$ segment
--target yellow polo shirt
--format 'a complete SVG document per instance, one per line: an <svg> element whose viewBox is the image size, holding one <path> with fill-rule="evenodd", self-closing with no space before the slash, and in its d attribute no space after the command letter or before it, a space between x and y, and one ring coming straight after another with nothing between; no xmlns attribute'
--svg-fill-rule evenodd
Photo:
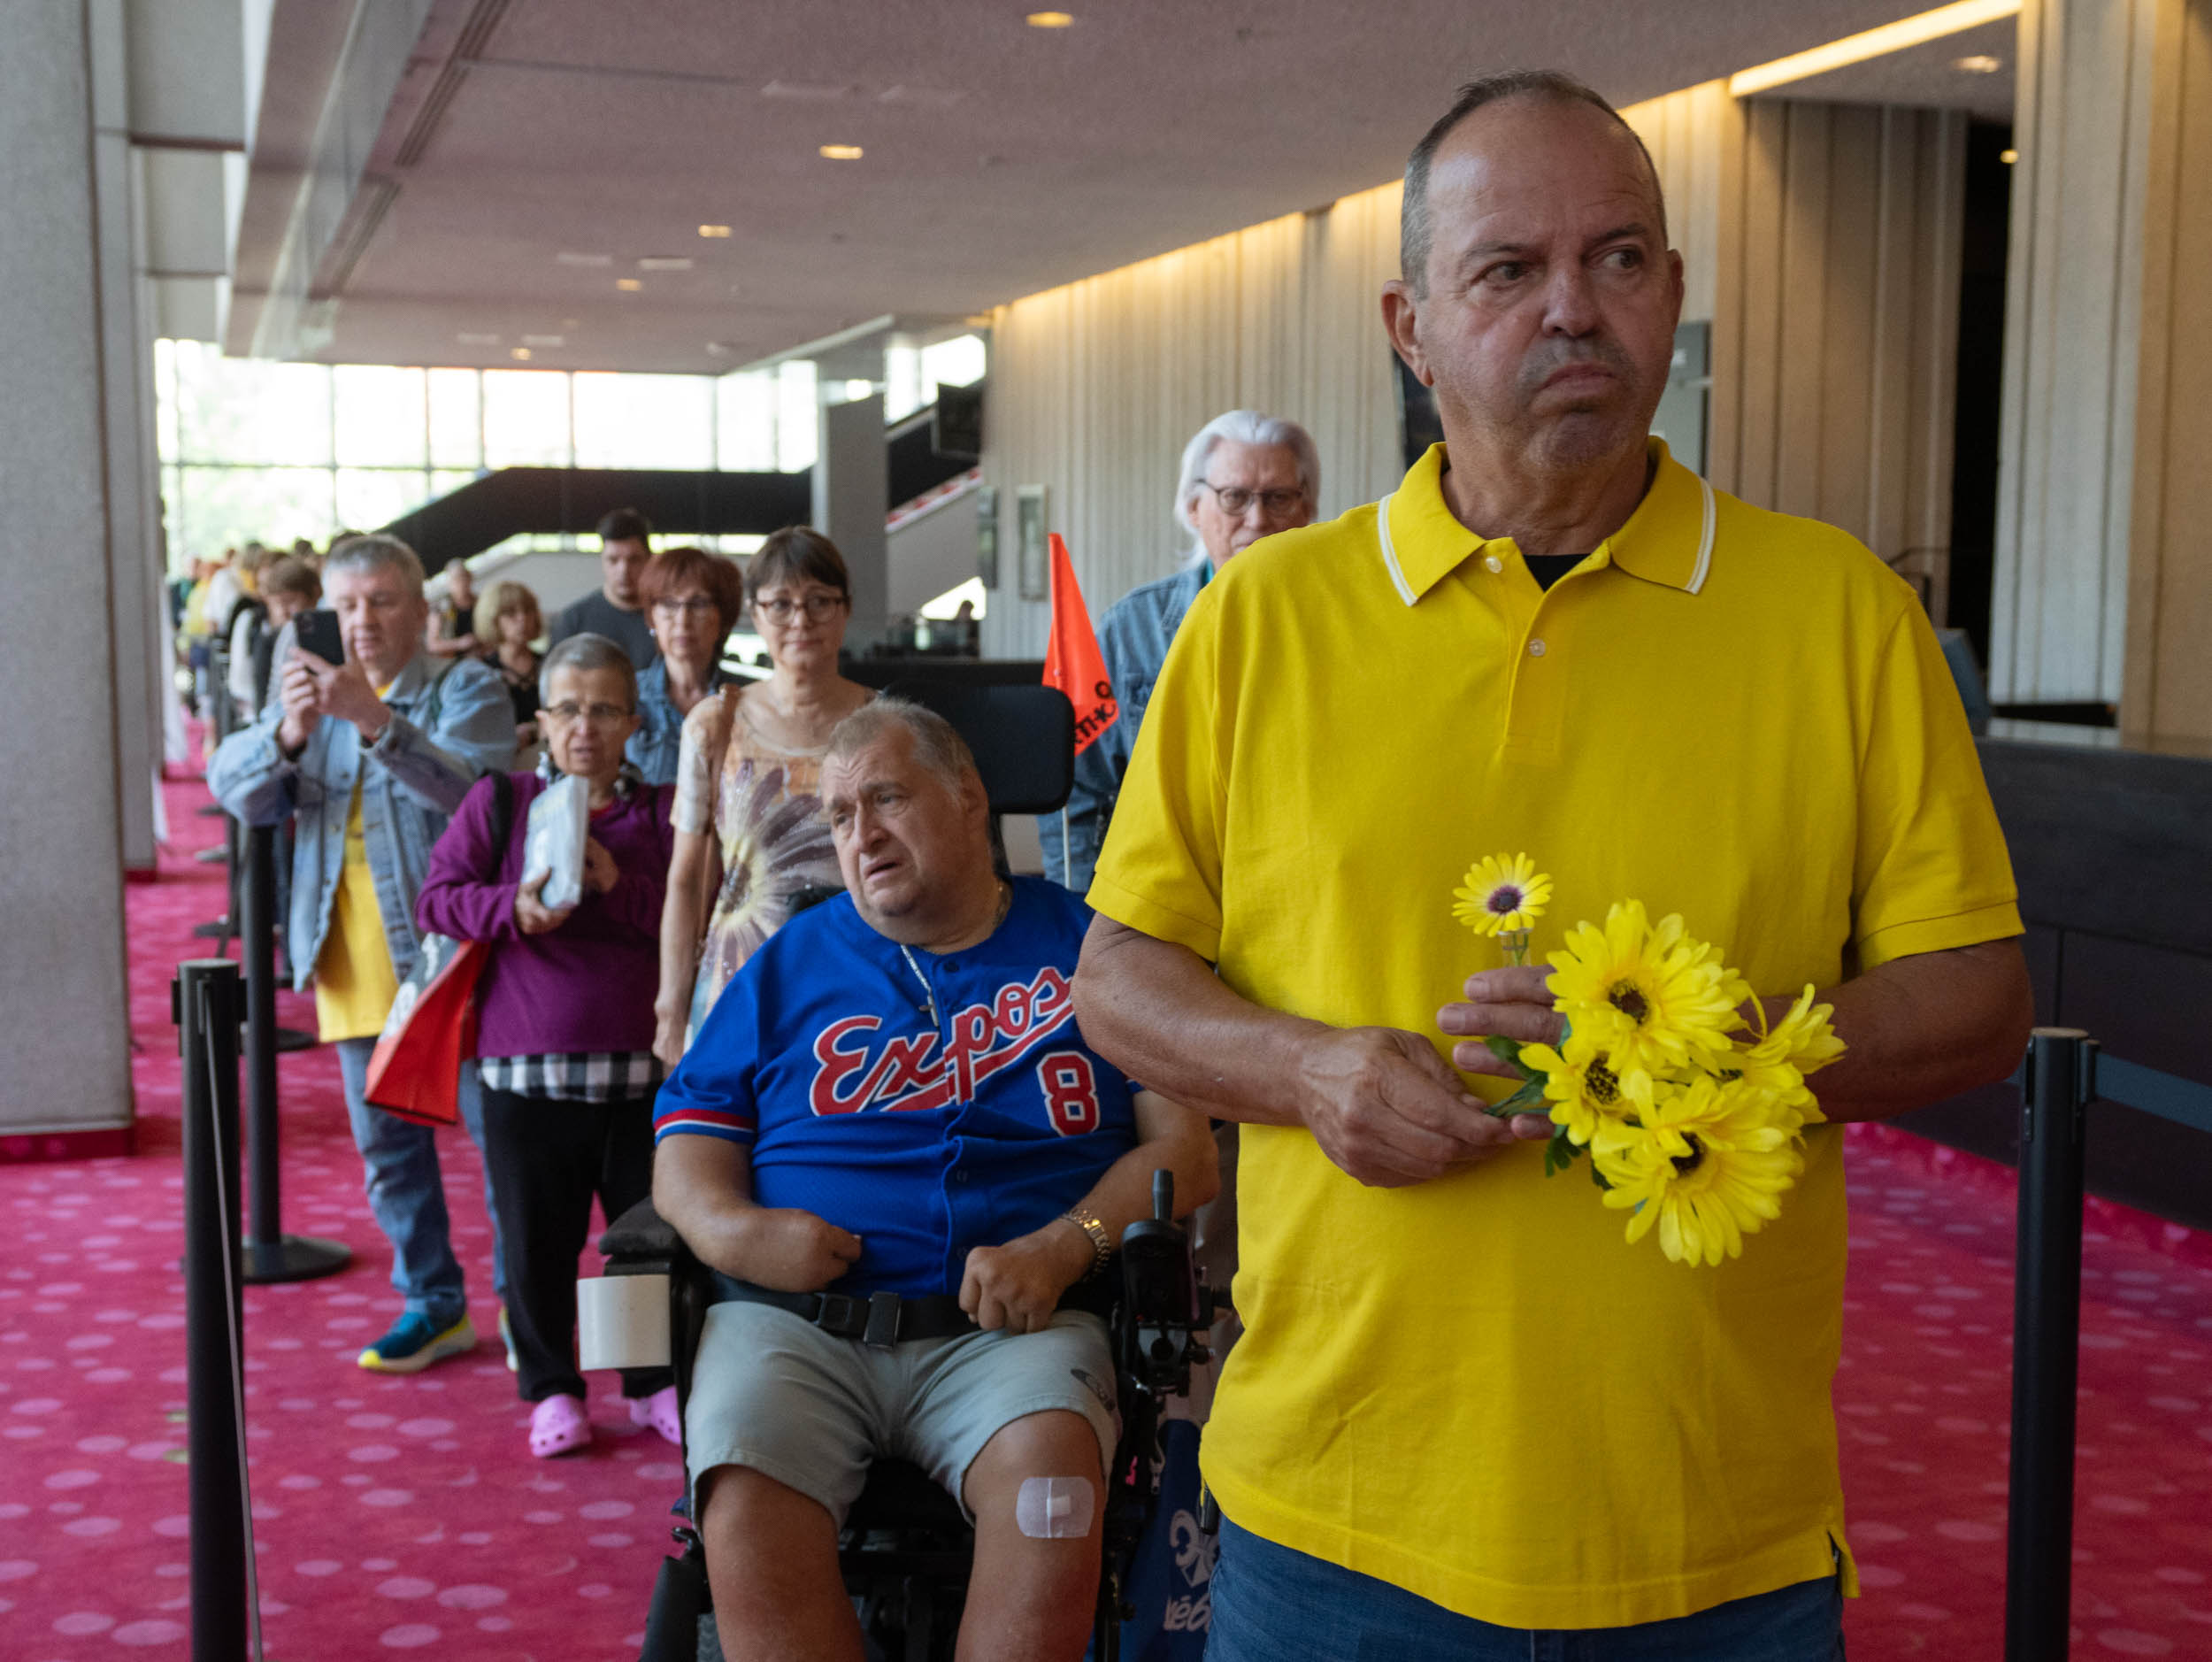
<svg viewBox="0 0 2212 1662"><path fill-rule="evenodd" d="M1340 1026L1382 1024L1424 1035L1449 1059L1435 1012L1500 952L1453 919L1450 890L1479 857L1525 850L1557 887L1533 942L1537 958L1622 897L1682 916L1767 995L1830 984L1887 959L2018 935L2014 882L1969 730L1937 642L1911 590L1847 535L1715 493L1654 442L1655 481L1630 521L1546 594L1508 541L1482 541L1452 517L1440 489L1444 448L1432 449L1385 504L1265 541L1229 565L1188 613L1153 696L1088 899L1109 918L1194 950L1248 1000ZM1362 1187L1331 1163L1302 1127L1243 1127L1236 1303L1247 1332L1227 1361L1202 1458L1225 1513L1271 1541L1392 1582L1458 1612L1509 1627L1596 1627L1667 1619L1832 1573L1845 1528L1829 1389L1839 1349L1847 1234L1840 1131L1816 1127L1783 1215L1718 1269L1671 1264L1649 1240L1632 1248L1580 1167L1547 1181L1537 1143L1455 1176L1402 1189Z"/></svg>
<svg viewBox="0 0 2212 1662"><path fill-rule="evenodd" d="M342 873L333 902L332 917L315 969L315 989L319 1035L324 1043L379 1036L396 996L398 985L365 845L361 782L357 779L348 814Z"/></svg>

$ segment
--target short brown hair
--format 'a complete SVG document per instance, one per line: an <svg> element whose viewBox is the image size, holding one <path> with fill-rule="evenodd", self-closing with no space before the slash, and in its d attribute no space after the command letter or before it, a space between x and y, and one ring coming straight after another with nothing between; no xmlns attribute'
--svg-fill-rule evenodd
<svg viewBox="0 0 2212 1662"><path fill-rule="evenodd" d="M744 577L734 562L692 545L662 550L649 561L639 584L642 599L649 609L680 589L695 586L703 589L717 608L724 636L738 624L744 606Z"/></svg>
<svg viewBox="0 0 2212 1662"><path fill-rule="evenodd" d="M311 604L319 600L322 592L319 576L306 561L294 555L286 554L271 560L258 576L258 589L264 598L280 594L300 596Z"/></svg>
<svg viewBox="0 0 2212 1662"><path fill-rule="evenodd" d="M765 589L780 582L809 580L835 589L849 604L850 599L849 576L841 552L828 537L809 527L793 525L771 534L752 558L746 574L747 600L756 602Z"/></svg>

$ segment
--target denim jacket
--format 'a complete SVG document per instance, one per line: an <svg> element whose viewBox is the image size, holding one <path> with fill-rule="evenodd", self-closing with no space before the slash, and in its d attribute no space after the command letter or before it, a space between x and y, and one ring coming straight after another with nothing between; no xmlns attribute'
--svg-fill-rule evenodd
<svg viewBox="0 0 2212 1662"><path fill-rule="evenodd" d="M366 849L395 974L404 980L419 951L412 916L433 845L476 777L511 763L515 729L510 696L499 672L480 659L457 658L440 675L439 660L419 652L401 672L384 700L394 717L365 757L358 729L349 721L324 717L296 761L282 757L275 736L283 712L274 702L252 726L227 738L208 766L208 785L225 808L248 825L273 825L296 815L288 945L297 989L306 989L329 927L344 861L345 830L354 785L361 781Z"/></svg>
<svg viewBox="0 0 2212 1662"><path fill-rule="evenodd" d="M1061 816L1040 816L1038 823L1046 876L1082 895L1088 888L1149 697L1180 623L1211 574L1210 565L1203 564L1133 589L1105 612L1096 630L1101 650L1119 707L1119 717L1075 759L1073 785L1066 809L1067 844L1063 846Z"/></svg>
<svg viewBox="0 0 2212 1662"><path fill-rule="evenodd" d="M657 659L637 676L637 704L641 725L626 743L626 755L649 785L673 784L680 768L682 729L685 719L668 693L665 659ZM707 684L710 694L727 682L746 680L726 671L718 661Z"/></svg>

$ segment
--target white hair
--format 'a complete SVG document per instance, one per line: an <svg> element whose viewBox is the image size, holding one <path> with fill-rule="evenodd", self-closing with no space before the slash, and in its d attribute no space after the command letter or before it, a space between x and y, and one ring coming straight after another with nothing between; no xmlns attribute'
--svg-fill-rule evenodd
<svg viewBox="0 0 2212 1662"><path fill-rule="evenodd" d="M380 533L359 535L342 539L333 544L323 566L324 578L343 572L372 573L387 570L397 572L415 600L424 598L425 572L417 553L405 542L396 537Z"/></svg>
<svg viewBox="0 0 2212 1662"><path fill-rule="evenodd" d="M1300 481L1310 508L1317 511L1320 467L1317 450L1310 435L1296 422L1240 408L1218 415L1200 429L1185 446L1172 512L1178 527L1190 535L1191 546L1186 566L1195 566L1208 558L1192 518L1192 504L1204 481L1205 472L1212 450L1223 441L1258 446L1278 446L1290 450L1296 460Z"/></svg>

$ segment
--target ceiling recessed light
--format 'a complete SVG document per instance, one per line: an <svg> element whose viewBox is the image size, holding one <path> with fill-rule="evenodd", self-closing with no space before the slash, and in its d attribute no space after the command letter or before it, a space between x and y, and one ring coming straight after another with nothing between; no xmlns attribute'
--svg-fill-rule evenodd
<svg viewBox="0 0 2212 1662"><path fill-rule="evenodd" d="M569 266L599 268L611 265L613 258L611 254L572 251L560 251L556 256L557 263Z"/></svg>
<svg viewBox="0 0 2212 1662"><path fill-rule="evenodd" d="M641 290L643 284L640 279L626 277L616 280L616 286L620 291L632 292Z"/></svg>
<svg viewBox="0 0 2212 1662"><path fill-rule="evenodd" d="M2008 148L2001 152L1999 160L2004 165L2016 165L2020 155L2016 149Z"/></svg>
<svg viewBox="0 0 2212 1662"><path fill-rule="evenodd" d="M819 147L818 153L825 158L841 161L861 159L864 153L862 146L849 144L826 144Z"/></svg>
<svg viewBox="0 0 2212 1662"><path fill-rule="evenodd" d="M639 270L648 272L684 272L692 269L695 261L690 257L641 257L636 262Z"/></svg>
<svg viewBox="0 0 2212 1662"><path fill-rule="evenodd" d="M463 331L457 334L457 340L460 344L478 346L498 346L503 337L497 333Z"/></svg>
<svg viewBox="0 0 2212 1662"><path fill-rule="evenodd" d="M1025 20L1030 27L1043 29L1057 29L1070 27L1075 20L1071 14L1056 11L1042 11L1027 14Z"/></svg>
<svg viewBox="0 0 2212 1662"><path fill-rule="evenodd" d="M767 98L802 101L828 101L849 96L857 88L850 83L809 83L774 80L761 88L761 96Z"/></svg>
<svg viewBox="0 0 2212 1662"><path fill-rule="evenodd" d="M703 224L698 227L698 234L702 238L717 239L726 239L732 235L732 228L729 225Z"/></svg>
<svg viewBox="0 0 2212 1662"><path fill-rule="evenodd" d="M563 328L572 329L580 327L580 319L573 318L565 318L561 320Z"/></svg>
<svg viewBox="0 0 2212 1662"><path fill-rule="evenodd" d="M2017 15L2023 0L1955 0L1949 4L1737 73L1728 79L1729 96L1746 98L1771 88Z"/></svg>
<svg viewBox="0 0 2212 1662"><path fill-rule="evenodd" d="M1976 74L1990 74L1999 73L2004 67L2003 59L1987 54L1972 54L1955 59L1954 67L1960 72Z"/></svg>
<svg viewBox="0 0 2212 1662"><path fill-rule="evenodd" d="M555 334L526 334L521 338L526 347L544 349L558 348L565 345L565 336Z"/></svg>
<svg viewBox="0 0 2212 1662"><path fill-rule="evenodd" d="M894 85L879 95L879 103L915 105L930 108L945 108L959 102L965 95L957 89L911 86L902 83Z"/></svg>
<svg viewBox="0 0 2212 1662"><path fill-rule="evenodd" d="M518 361L528 361L533 356L531 350L525 347L518 347L511 350L511 358Z"/></svg>

